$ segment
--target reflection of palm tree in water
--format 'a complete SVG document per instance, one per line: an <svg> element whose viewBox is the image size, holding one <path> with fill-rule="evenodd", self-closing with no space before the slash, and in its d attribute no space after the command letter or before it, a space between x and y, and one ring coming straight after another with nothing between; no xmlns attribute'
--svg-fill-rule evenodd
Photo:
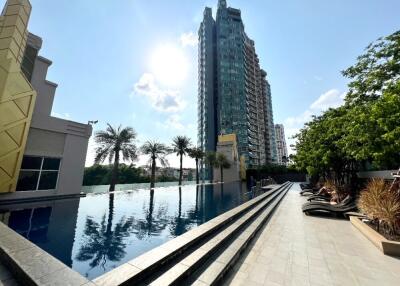
<svg viewBox="0 0 400 286"><path fill-rule="evenodd" d="M170 225L170 231L173 236L178 236L189 230L190 226L193 222L193 220L192 219L196 217L197 213L197 211L194 212L192 211L187 218L183 217L182 216L182 191L180 186L179 189L179 196L178 209L178 213L176 217L173 220Z"/></svg>
<svg viewBox="0 0 400 286"><path fill-rule="evenodd" d="M105 270L106 270L105 266L108 261L120 261L126 254L125 250L126 245L123 241L125 237L128 237L133 224L134 219L132 217L127 219L123 216L113 229L112 225L114 213L114 195L112 192L109 196L109 212L107 222L104 214L100 223L94 221L91 217L87 217L85 226L84 235L85 240L82 244L80 249L76 257L77 260L82 261L86 261L91 260L90 265L91 269L92 269L100 265Z"/></svg>
<svg viewBox="0 0 400 286"><path fill-rule="evenodd" d="M150 198L148 210L143 210L146 214L145 219L139 220L135 223L134 228L138 239L142 240L147 237L159 235L166 227L168 222L166 218L167 208L166 206L162 205L158 208L158 210L154 216L154 189L150 189Z"/></svg>

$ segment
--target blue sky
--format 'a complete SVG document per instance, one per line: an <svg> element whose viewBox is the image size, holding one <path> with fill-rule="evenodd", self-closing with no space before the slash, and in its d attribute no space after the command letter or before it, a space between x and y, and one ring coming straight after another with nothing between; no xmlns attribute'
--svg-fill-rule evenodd
<svg viewBox="0 0 400 286"><path fill-rule="evenodd" d="M100 120L94 130L103 129L107 123L133 126L139 134L139 145L148 139L156 139L168 144L175 135L182 134L189 135L196 144L197 122L197 31L205 5L216 8L217 0L184 0L146 0L113 1L99 0L31 0L33 8L28 30L44 38L41 55L54 61L48 73L48 79L59 84L53 109L55 115L77 121ZM370 42L381 36L387 35L400 28L400 0L337 0L333 1L307 0L300 1L228 0L229 6L241 9L246 31L255 42L262 67L267 71L272 90L275 123L285 123L287 136L294 134L312 114L317 114L328 107L340 105L347 83L339 72L354 63L356 58ZM91 165L93 158L93 144L91 141L87 165ZM175 156L170 156L171 166L178 166L178 161ZM183 165L194 166L192 160L186 159ZM165 54L172 55L165 60L161 60ZM145 163L141 158L139 164Z"/></svg>

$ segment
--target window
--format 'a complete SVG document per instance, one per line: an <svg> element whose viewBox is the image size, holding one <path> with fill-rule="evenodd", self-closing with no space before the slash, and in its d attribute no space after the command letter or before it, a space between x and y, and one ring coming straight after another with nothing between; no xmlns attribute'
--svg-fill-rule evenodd
<svg viewBox="0 0 400 286"><path fill-rule="evenodd" d="M49 190L56 189L58 178L59 170L61 159L59 158L54 158L31 156L24 156L18 181L17 187L17 191Z"/></svg>

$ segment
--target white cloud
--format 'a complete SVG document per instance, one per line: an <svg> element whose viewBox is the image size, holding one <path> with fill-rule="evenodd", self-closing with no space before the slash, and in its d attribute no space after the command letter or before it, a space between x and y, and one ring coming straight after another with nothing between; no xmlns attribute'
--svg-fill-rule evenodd
<svg viewBox="0 0 400 286"><path fill-rule="evenodd" d="M143 96L147 97L150 101L152 105L156 110L164 112L176 112L181 110L185 108L186 104L184 100L181 97L178 91L168 90L163 90L158 87L155 81L154 75L150 73L144 73L134 87L136 93Z"/></svg>
<svg viewBox="0 0 400 286"><path fill-rule="evenodd" d="M326 92L320 95L317 100L312 103L309 108L299 115L298 116L288 117L284 122L286 139L288 148L289 155L296 152L290 148L290 144L295 144L296 139L291 139L294 135L298 133L305 123L310 121L313 115L317 116L327 109L332 108L338 107L342 105L344 100L345 94L336 89L331 89Z"/></svg>
<svg viewBox="0 0 400 286"><path fill-rule="evenodd" d="M162 122L157 122L156 125L162 128L176 130L184 130L185 128L181 121L181 116L177 114L173 114L168 117L165 122L161 123Z"/></svg>
<svg viewBox="0 0 400 286"><path fill-rule="evenodd" d="M285 126L297 126L302 125L306 122L312 119L312 113L310 110L306 110L306 111L299 115L294 117L290 117L285 120ZM285 127L285 131L286 133L286 129Z"/></svg>
<svg viewBox="0 0 400 286"><path fill-rule="evenodd" d="M180 37L180 42L183 47L190 46L192 47L197 46L198 42L198 38L196 34L192 32L187 32L189 33L183 33Z"/></svg>
<svg viewBox="0 0 400 286"><path fill-rule="evenodd" d="M332 89L320 95L320 97L315 101L311 104L310 109L314 110L318 110L322 111L326 110L330 108L335 108L340 106L344 103L343 102L345 95L345 93L340 93L340 91L336 89Z"/></svg>

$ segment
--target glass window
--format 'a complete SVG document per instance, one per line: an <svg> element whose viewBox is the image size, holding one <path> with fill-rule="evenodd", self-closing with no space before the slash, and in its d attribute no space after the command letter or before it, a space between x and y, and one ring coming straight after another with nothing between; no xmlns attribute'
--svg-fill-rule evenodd
<svg viewBox="0 0 400 286"><path fill-rule="evenodd" d="M58 158L44 158L43 165L42 169L45 170L59 170L60 163L60 159Z"/></svg>
<svg viewBox="0 0 400 286"><path fill-rule="evenodd" d="M21 170L18 181L17 187L17 191L25 191L36 190L40 171L29 171Z"/></svg>
<svg viewBox="0 0 400 286"><path fill-rule="evenodd" d="M17 191L24 191L47 190L51 190L56 189L58 177L59 170L61 159L59 158L36 157L32 156L24 156L18 181L17 187Z"/></svg>
<svg viewBox="0 0 400 286"><path fill-rule="evenodd" d="M21 167L21 169L37 170L41 168L42 161L42 157L24 156L23 159Z"/></svg>
<svg viewBox="0 0 400 286"><path fill-rule="evenodd" d="M38 190L48 190L55 189L56 187L58 175L58 171L42 171L41 173L39 185Z"/></svg>

